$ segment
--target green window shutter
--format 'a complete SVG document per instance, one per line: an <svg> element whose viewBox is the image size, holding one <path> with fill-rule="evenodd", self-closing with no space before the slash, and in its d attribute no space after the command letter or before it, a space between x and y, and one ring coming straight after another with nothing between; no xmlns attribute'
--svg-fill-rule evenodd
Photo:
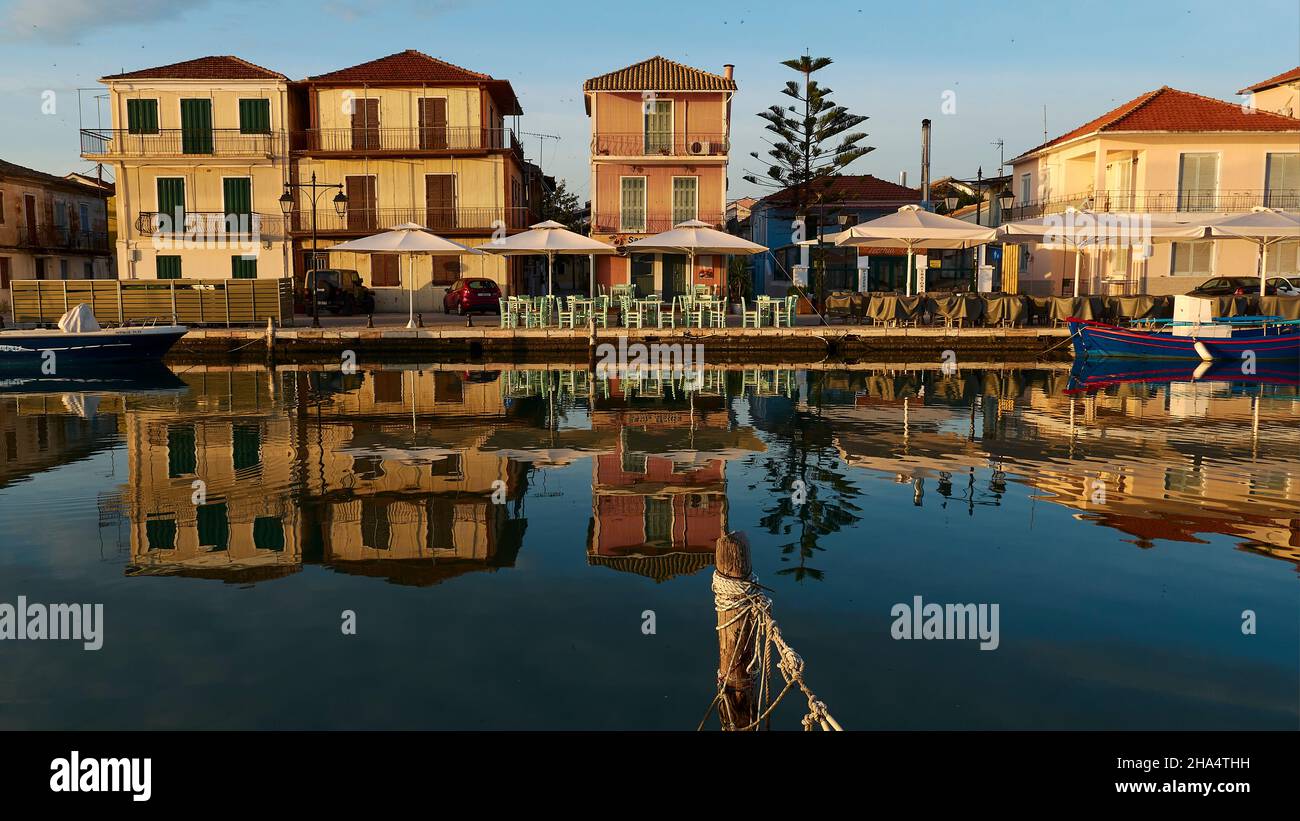
<svg viewBox="0 0 1300 821"><path fill-rule="evenodd" d="M280 517L270 516L264 516L255 518L253 525L254 548L261 550L269 550L279 552L283 551L285 543L284 528Z"/></svg>
<svg viewBox="0 0 1300 821"><path fill-rule="evenodd" d="M158 255L156 258L156 275L158 279L180 279L182 275L181 264L181 257L178 255Z"/></svg>
<svg viewBox="0 0 1300 821"><path fill-rule="evenodd" d="M692 177L679 177L672 180L672 199L673 215L672 220L674 225L681 222L697 218L697 179Z"/></svg>
<svg viewBox="0 0 1300 821"><path fill-rule="evenodd" d="M270 101L266 99L239 99L239 110L240 132L244 134L269 134L271 130L270 125Z"/></svg>
<svg viewBox="0 0 1300 821"><path fill-rule="evenodd" d="M620 230L626 232L642 232L646 230L646 179L642 177L624 177L621 181L621 203Z"/></svg>
<svg viewBox="0 0 1300 821"><path fill-rule="evenodd" d="M261 462L261 448L260 428L254 424L237 424L233 426L232 437L233 465L236 472L258 466Z"/></svg>
<svg viewBox="0 0 1300 821"><path fill-rule="evenodd" d="M159 133L158 122L158 101L154 99L128 99L127 104L127 110L128 132L132 134L155 134Z"/></svg>
<svg viewBox="0 0 1300 821"><path fill-rule="evenodd" d="M175 549L177 526L174 519L151 519L146 522L146 533L149 550L171 550Z"/></svg>
<svg viewBox="0 0 1300 821"><path fill-rule="evenodd" d="M212 114L211 99L182 99L180 102L181 110L182 154L213 154Z"/></svg>
<svg viewBox="0 0 1300 821"><path fill-rule="evenodd" d="M229 526L226 502L218 502L197 507L197 529L200 546L207 547L220 551L226 550L229 543Z"/></svg>
<svg viewBox="0 0 1300 821"><path fill-rule="evenodd" d="M232 256L231 261L231 277L234 279L257 279L257 262L256 258L247 258L240 256Z"/></svg>
<svg viewBox="0 0 1300 821"><path fill-rule="evenodd" d="M247 178L224 178L223 184L224 214L247 215L252 213L251 194L251 180Z"/></svg>
<svg viewBox="0 0 1300 821"><path fill-rule="evenodd" d="M169 478L175 478L196 473L197 465L195 431L193 426L186 425L169 426L167 433L168 439L168 472Z"/></svg>
<svg viewBox="0 0 1300 821"><path fill-rule="evenodd" d="M157 210L160 215L165 215L167 221L159 226L160 230L179 233L184 231L185 225L185 182L184 178L160 177L156 179L157 197Z"/></svg>

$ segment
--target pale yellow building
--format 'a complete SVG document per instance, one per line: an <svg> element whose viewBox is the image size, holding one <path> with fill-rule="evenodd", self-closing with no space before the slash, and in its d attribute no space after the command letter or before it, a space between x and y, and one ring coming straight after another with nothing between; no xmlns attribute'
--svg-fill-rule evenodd
<svg viewBox="0 0 1300 821"><path fill-rule="evenodd" d="M1300 117L1300 67L1296 67L1264 81L1255 84L1239 91L1247 105L1257 109L1293 117Z"/></svg>
<svg viewBox="0 0 1300 821"><path fill-rule="evenodd" d="M409 50L291 84L290 97L295 124L292 136L293 178L342 185L349 201L342 216L327 204L317 212L317 249L407 223L418 223L441 235L471 246L485 245L493 236L518 232L536 220L528 202L529 175L516 133L506 121L523 113L509 82L444 62L417 51ZM327 266L355 269L376 293L377 311L405 311L408 300L407 265L395 256L336 253L309 258L312 247L310 210L302 199L292 225L296 272ZM419 311L441 310L447 287L461 277L487 277L508 289L519 262L500 256L418 258L414 272L415 308Z"/></svg>
<svg viewBox="0 0 1300 821"><path fill-rule="evenodd" d="M1063 212L1069 208L1115 213L1153 214L1191 221L1212 214L1249 211L1254 206L1300 209L1300 120L1267 110L1163 87L1140 96L1099 117L1009 161L1015 205L1007 221ZM1183 294L1213 276L1258 276L1259 255L1255 245L1246 241L1203 242L1083 252L1079 293L1105 295L1130 293ZM1019 280L1022 293L1073 294L1074 251L1025 243L1019 254ZM1300 243L1288 243L1269 251L1269 274L1300 275Z"/></svg>
<svg viewBox="0 0 1300 821"><path fill-rule="evenodd" d="M289 265L288 246L278 200L289 177L287 141L287 77L232 56L211 56L104 77L114 127L82 130L82 157L112 165L116 184L118 277L124 279L187 278L275 278L285 276Z"/></svg>

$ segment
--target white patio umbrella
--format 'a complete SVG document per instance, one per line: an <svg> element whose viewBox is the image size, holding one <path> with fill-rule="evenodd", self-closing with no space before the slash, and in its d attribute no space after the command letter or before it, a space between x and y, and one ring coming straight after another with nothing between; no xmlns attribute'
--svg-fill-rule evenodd
<svg viewBox="0 0 1300 821"><path fill-rule="evenodd" d="M692 289L695 277L694 260L698 254L733 255L751 255L768 251L764 246L712 228L709 224L699 220L689 220L677 224L671 230L626 243L625 248L631 253L683 253L687 255Z"/></svg>
<svg viewBox="0 0 1300 821"><path fill-rule="evenodd" d="M912 295L913 257L916 248L963 249L985 244L996 239L996 230L927 211L917 205L904 205L895 212L855 226L827 238L841 246L849 245L863 247L905 247L907 252L906 284L908 297Z"/></svg>
<svg viewBox="0 0 1300 821"><path fill-rule="evenodd" d="M1067 208L1063 212L1004 224L997 229L998 235L1005 240L1029 239L1045 245L1071 248L1075 250L1074 291L1073 296L1079 297L1080 267L1083 249L1095 246L1145 245L1149 242L1168 242L1194 240L1204 238L1206 229L1198 224L1177 221L1172 218L1140 213L1109 213Z"/></svg>
<svg viewBox="0 0 1300 821"><path fill-rule="evenodd" d="M439 236L414 222L396 226L385 232L331 246L326 251L349 251L373 254L378 253L393 253L406 255L408 259L408 328L416 328L413 308L414 288L413 257L418 256L443 256L482 255L482 251Z"/></svg>
<svg viewBox="0 0 1300 821"><path fill-rule="evenodd" d="M1211 239L1240 239L1252 241L1258 245L1260 254L1260 295L1264 296L1266 288L1268 251L1270 246L1285 242L1300 240L1300 214L1262 207L1255 207L1249 212L1231 215L1208 221L1204 225Z"/></svg>
<svg viewBox="0 0 1300 821"><path fill-rule="evenodd" d="M494 241L483 247L487 252L504 256L519 255L545 255L547 259L547 275L548 295L553 293L553 266L555 255L587 255L616 253L617 249L610 245L572 231L560 223L549 220L530 226L530 230ZM594 284L594 263L591 275Z"/></svg>

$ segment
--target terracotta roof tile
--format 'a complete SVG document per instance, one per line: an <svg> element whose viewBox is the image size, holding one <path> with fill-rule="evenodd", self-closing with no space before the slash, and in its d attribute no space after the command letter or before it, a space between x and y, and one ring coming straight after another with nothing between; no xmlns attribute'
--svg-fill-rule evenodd
<svg viewBox="0 0 1300 821"><path fill-rule="evenodd" d="M1101 132L1147 131L1174 132L1279 132L1300 131L1300 120L1264 111L1247 112L1241 105L1170 88L1166 86L1142 95L1054 139L1022 153L1016 159L1079 137Z"/></svg>
<svg viewBox="0 0 1300 821"><path fill-rule="evenodd" d="M1291 82L1300 81L1300 66L1292 69L1275 76L1269 79L1240 90L1238 94L1245 94L1263 90Z"/></svg>
<svg viewBox="0 0 1300 821"><path fill-rule="evenodd" d="M682 64L657 55L646 60L587 80L583 86L583 91L631 91L652 90L656 91L701 90L734 91L737 87L734 80Z"/></svg>
<svg viewBox="0 0 1300 821"><path fill-rule="evenodd" d="M830 179L828 190L836 200L848 203L879 201L886 202L920 202L920 190L901 185L869 175L836 175ZM761 202L773 205L779 205L791 202L794 197L794 188L790 187L770 194L763 198Z"/></svg>
<svg viewBox="0 0 1300 821"><path fill-rule="evenodd" d="M412 82L416 83L477 82L492 80L490 75L469 70L409 48L404 51L352 66L323 74L307 77L308 81L317 82Z"/></svg>
<svg viewBox="0 0 1300 821"><path fill-rule="evenodd" d="M103 77L104 80L149 79L192 79L215 80L272 79L287 80L287 76L254 64L235 56L225 55L223 56L207 56L176 63Z"/></svg>

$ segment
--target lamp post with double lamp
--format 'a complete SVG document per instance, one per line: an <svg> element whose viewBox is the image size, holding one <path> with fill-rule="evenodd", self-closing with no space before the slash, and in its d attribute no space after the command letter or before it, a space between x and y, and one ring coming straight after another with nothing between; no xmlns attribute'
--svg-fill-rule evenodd
<svg viewBox="0 0 1300 821"><path fill-rule="evenodd" d="M284 191L279 201L284 216L288 219L294 210L296 203L294 192L299 190L309 192L311 203L311 261L315 263L317 248L317 207L320 195L332 189L338 192L332 200L338 217L346 216L348 200L342 184L318 183L314 171L308 183L285 182ZM312 328L320 328L319 313L315 276L312 276L309 286L311 291L312 307ZM304 272L304 280L306 283L308 274L314 274L314 270Z"/></svg>

